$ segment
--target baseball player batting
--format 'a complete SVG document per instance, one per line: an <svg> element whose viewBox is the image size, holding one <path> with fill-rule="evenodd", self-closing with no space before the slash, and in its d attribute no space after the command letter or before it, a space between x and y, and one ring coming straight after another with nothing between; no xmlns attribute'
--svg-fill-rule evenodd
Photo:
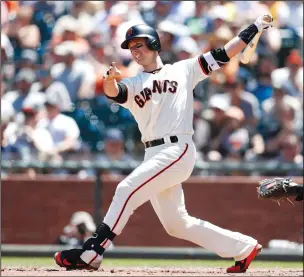
<svg viewBox="0 0 304 277"><path fill-rule="evenodd" d="M246 235L221 228L203 220L190 216L186 210L182 183L188 179L191 174L195 164L196 149L192 140L193 131L193 90L197 83L206 78L214 71L219 69L233 57L242 51L258 32L272 26L272 22L267 22L260 16L256 21L245 29L222 48L216 49L189 59L170 64L164 65L159 55L161 48L160 40L156 30L146 25L136 25L128 29L125 39L120 46L131 52L133 59L145 70L134 77L115 81L121 75L113 62L104 79L104 88L106 96L131 111L138 124L145 147L145 155L143 163L138 167L118 185L111 204L102 223L98 226L95 234L84 243L82 249L73 249L57 252L54 257L57 264L69 270L76 269L97 270L101 264L104 252L109 246L116 236L120 234L131 216L138 207L149 200L166 231L169 235L192 242L225 258L234 258L235 264L227 269L227 273L240 273L245 272L262 247L255 239Z"/></svg>

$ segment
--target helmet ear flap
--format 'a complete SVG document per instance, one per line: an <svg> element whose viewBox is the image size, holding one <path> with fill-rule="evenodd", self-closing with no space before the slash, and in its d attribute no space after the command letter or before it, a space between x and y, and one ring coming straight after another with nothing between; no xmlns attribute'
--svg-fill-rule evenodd
<svg viewBox="0 0 304 277"><path fill-rule="evenodd" d="M155 51L159 51L161 50L161 46L159 41L156 39L151 39L153 40L148 40L147 45L150 50Z"/></svg>

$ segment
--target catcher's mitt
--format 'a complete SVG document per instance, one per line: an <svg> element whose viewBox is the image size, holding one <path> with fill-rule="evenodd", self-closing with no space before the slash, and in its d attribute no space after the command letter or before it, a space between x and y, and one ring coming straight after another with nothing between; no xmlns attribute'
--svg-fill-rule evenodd
<svg viewBox="0 0 304 277"><path fill-rule="evenodd" d="M259 198L262 199L269 199L274 201L280 204L280 201L284 201L285 199L292 203L289 199L288 197L295 196L296 196L295 201L299 201L303 200L303 185L299 185L295 183L290 179L292 178L275 178L273 179L265 179L259 182L259 186L257 188L257 193Z"/></svg>

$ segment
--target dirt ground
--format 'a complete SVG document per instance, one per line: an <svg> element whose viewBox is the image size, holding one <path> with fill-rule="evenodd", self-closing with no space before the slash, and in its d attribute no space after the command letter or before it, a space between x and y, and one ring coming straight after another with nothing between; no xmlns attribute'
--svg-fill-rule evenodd
<svg viewBox="0 0 304 277"><path fill-rule="evenodd" d="M22 267L18 268L14 267L6 267L1 269L1 276L233 276L233 274L226 274L224 268L206 268L194 267L196 268L186 267L181 268L173 267L135 267L105 267L96 271L91 272L89 271L67 271L64 269L60 269L53 267L30 267ZM303 276L303 271L299 269L274 269L276 268L268 269L260 269L254 268L249 270L245 273L238 276Z"/></svg>

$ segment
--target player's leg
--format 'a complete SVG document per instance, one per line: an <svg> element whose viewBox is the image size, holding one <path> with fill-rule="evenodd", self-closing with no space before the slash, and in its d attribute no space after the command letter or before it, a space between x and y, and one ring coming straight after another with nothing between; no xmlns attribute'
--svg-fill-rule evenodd
<svg viewBox="0 0 304 277"><path fill-rule="evenodd" d="M116 191L111 204L104 219L104 223L106 223L116 235L119 235L126 224L129 218L138 207L150 199L151 195L155 195L171 186L177 180L186 180L189 176L193 166L191 163L193 156L193 150L189 146L184 144L183 146L169 147L163 150L151 149L151 151L146 157L145 161L117 186Z"/></svg>
<svg viewBox="0 0 304 277"><path fill-rule="evenodd" d="M222 257L229 258L233 258L237 261L241 261L250 255L257 245L257 241L251 237L235 232L221 228L203 220L190 216L186 210L183 190L181 185L175 185L159 193L151 198L151 203L161 222L168 234L175 237L190 241L205 248L214 252Z"/></svg>
<svg viewBox="0 0 304 277"><path fill-rule="evenodd" d="M170 186L169 180L174 184L182 182L188 178L193 168L195 152L195 148L191 145L185 143L167 147L154 147L146 152L145 161L137 168L125 179L118 185L111 204L102 224L99 225L95 236L88 239L83 246L84 251L81 255L80 260L93 267L98 268L101 262L103 253L111 243L115 236L120 234L127 222L129 218L138 207L150 199L150 197L167 188ZM58 264L62 266L61 262L69 252L63 252L57 254Z"/></svg>

